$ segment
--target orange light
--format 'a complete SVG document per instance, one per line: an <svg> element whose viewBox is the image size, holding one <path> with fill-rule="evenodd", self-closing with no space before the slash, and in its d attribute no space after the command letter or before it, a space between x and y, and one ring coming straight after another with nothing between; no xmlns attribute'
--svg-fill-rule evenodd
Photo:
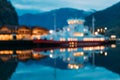
<svg viewBox="0 0 120 80"><path fill-rule="evenodd" d="M72 55L76 56L83 56L84 54L84 52L77 52Z"/></svg>

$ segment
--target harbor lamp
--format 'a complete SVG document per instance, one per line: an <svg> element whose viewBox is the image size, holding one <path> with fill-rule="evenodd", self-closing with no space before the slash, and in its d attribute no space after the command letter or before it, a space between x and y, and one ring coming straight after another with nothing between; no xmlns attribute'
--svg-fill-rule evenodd
<svg viewBox="0 0 120 80"><path fill-rule="evenodd" d="M107 27L103 28L106 30L107 30Z"/></svg>

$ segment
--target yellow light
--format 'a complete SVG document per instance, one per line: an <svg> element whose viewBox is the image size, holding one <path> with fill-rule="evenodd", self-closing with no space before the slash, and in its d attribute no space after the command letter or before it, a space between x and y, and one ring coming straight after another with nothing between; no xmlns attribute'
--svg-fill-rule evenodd
<svg viewBox="0 0 120 80"><path fill-rule="evenodd" d="M53 51L55 50L50 50L51 53L55 52Z"/></svg>
<svg viewBox="0 0 120 80"><path fill-rule="evenodd" d="M77 69L79 69L79 66L77 65L74 67Z"/></svg>
<svg viewBox="0 0 120 80"><path fill-rule="evenodd" d="M72 51L70 50L72 49L68 48L68 52Z"/></svg>
<svg viewBox="0 0 120 80"><path fill-rule="evenodd" d="M116 35L111 35L111 38L114 39L116 38Z"/></svg>
<svg viewBox="0 0 120 80"><path fill-rule="evenodd" d="M93 47L90 47L89 49L90 51L93 50Z"/></svg>
<svg viewBox="0 0 120 80"><path fill-rule="evenodd" d="M36 34L39 33L35 30L34 29L33 34Z"/></svg>
<svg viewBox="0 0 120 80"><path fill-rule="evenodd" d="M13 51L11 50L2 50L1 52L0 50L0 54L13 54Z"/></svg>
<svg viewBox="0 0 120 80"><path fill-rule="evenodd" d="M100 38L101 42L102 41L106 40L104 38Z"/></svg>
<svg viewBox="0 0 120 80"><path fill-rule="evenodd" d="M64 48L60 48L60 52L65 52L65 49Z"/></svg>
<svg viewBox="0 0 120 80"><path fill-rule="evenodd" d="M97 29L98 32L100 32L100 29Z"/></svg>
<svg viewBox="0 0 120 80"><path fill-rule="evenodd" d="M40 39L41 36L39 35L32 35L32 39Z"/></svg>
<svg viewBox="0 0 120 80"><path fill-rule="evenodd" d="M33 57L36 59L41 57L41 55L39 54L33 54Z"/></svg>
<svg viewBox="0 0 120 80"><path fill-rule="evenodd" d="M74 24L74 20L70 20L69 19L68 24Z"/></svg>
<svg viewBox="0 0 120 80"><path fill-rule="evenodd" d="M60 49L60 52L62 52L62 49Z"/></svg>
<svg viewBox="0 0 120 80"><path fill-rule="evenodd" d="M77 52L72 55L74 56L83 56L84 54L84 52Z"/></svg>
<svg viewBox="0 0 120 80"><path fill-rule="evenodd" d="M83 50L87 50L85 51L92 50L102 50L106 48L103 46L96 46L94 47L83 47Z"/></svg>
<svg viewBox="0 0 120 80"><path fill-rule="evenodd" d="M68 42L69 41L72 39L68 38Z"/></svg>
<svg viewBox="0 0 120 80"><path fill-rule="evenodd" d="M76 32L72 35L75 36L82 36L80 37L84 36L84 33Z"/></svg>
<svg viewBox="0 0 120 80"><path fill-rule="evenodd" d="M101 50L105 49L105 46L101 46L100 48Z"/></svg>
<svg viewBox="0 0 120 80"><path fill-rule="evenodd" d="M71 65L70 68L73 69L73 65Z"/></svg>
<svg viewBox="0 0 120 80"><path fill-rule="evenodd" d="M68 68L73 69L74 68L73 64L68 64Z"/></svg>
<svg viewBox="0 0 120 80"><path fill-rule="evenodd" d="M112 48L116 48L116 44L112 44L111 46Z"/></svg>

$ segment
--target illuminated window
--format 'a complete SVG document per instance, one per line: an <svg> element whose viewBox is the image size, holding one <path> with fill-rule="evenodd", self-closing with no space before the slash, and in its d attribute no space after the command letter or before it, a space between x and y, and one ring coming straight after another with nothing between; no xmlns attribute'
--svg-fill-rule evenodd
<svg viewBox="0 0 120 80"><path fill-rule="evenodd" d="M80 37L84 36L84 33L76 32L72 35L75 36L82 36Z"/></svg>

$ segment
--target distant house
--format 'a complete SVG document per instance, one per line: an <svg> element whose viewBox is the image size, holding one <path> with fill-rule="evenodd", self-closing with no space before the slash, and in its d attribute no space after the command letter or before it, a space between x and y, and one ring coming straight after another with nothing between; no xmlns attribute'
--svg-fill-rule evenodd
<svg viewBox="0 0 120 80"><path fill-rule="evenodd" d="M36 26L32 28L32 39L36 38L39 39L40 39L41 35L47 35L48 34L48 30L44 28L38 27L40 26Z"/></svg>
<svg viewBox="0 0 120 80"><path fill-rule="evenodd" d="M27 26L14 26L4 25L6 26L1 26L0 29L0 40L14 40L12 39L21 40L30 40L35 38L40 39L41 35L47 35L48 34L48 30L44 28L37 26L30 28Z"/></svg>
<svg viewBox="0 0 120 80"><path fill-rule="evenodd" d="M12 35L12 31L9 27L5 26L1 26L3 27L0 27L0 40L12 40L13 39Z"/></svg>
<svg viewBox="0 0 120 80"><path fill-rule="evenodd" d="M29 27L25 26L19 26L16 30L16 39L19 40L27 39L27 40L31 39L31 29Z"/></svg>

